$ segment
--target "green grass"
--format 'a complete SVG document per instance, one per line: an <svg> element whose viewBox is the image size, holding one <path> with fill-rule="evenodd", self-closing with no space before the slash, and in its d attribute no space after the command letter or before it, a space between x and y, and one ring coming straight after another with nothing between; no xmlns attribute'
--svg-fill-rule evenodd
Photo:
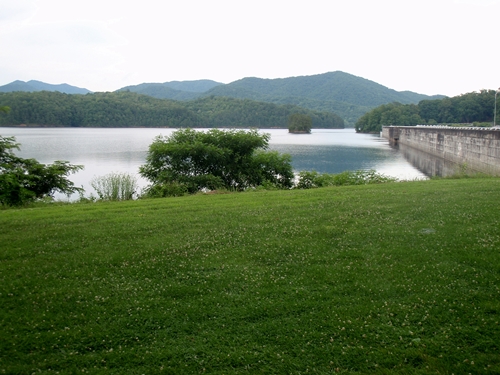
<svg viewBox="0 0 500 375"><path fill-rule="evenodd" d="M0 373L17 374L45 373L142 374L239 374L371 373L388 374L457 374L500 373L500 178L439 180L302 190L246 193L118 202L60 205L0 211Z"/></svg>

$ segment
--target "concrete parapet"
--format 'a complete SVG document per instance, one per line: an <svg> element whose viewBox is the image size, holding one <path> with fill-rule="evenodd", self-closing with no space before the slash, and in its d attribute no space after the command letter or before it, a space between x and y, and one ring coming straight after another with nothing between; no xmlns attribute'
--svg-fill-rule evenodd
<svg viewBox="0 0 500 375"><path fill-rule="evenodd" d="M462 164L465 163L470 168L482 172L490 174L500 175L500 129L482 128L469 128L438 126L384 126L382 130L382 136L386 138L392 143L400 143L456 163Z"/></svg>

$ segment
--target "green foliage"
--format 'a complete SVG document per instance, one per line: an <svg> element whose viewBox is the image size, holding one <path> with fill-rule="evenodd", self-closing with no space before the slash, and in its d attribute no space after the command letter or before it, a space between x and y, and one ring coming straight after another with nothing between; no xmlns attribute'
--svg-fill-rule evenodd
<svg viewBox="0 0 500 375"><path fill-rule="evenodd" d="M333 113L313 111L305 109L295 105L279 105L271 103L259 102L247 99L238 99L226 97L209 96L185 103L187 108L203 117L207 122L207 127L232 128L244 127L247 128L288 128L288 119L291 114L298 112L311 117L313 128L344 128L344 122L340 117Z"/></svg>
<svg viewBox="0 0 500 375"><path fill-rule="evenodd" d="M183 100L190 100L198 98L203 93L216 86L220 85L222 84L211 80L197 80L193 81L176 81L161 83L144 83L137 85L125 87L117 91L128 91L150 96L160 99Z"/></svg>
<svg viewBox="0 0 500 375"><path fill-rule="evenodd" d="M380 174L373 170L365 171L360 170L356 171L347 171L337 174L319 173L316 171L301 171L298 176L298 179L295 187L298 189L306 189L333 186L362 185L384 183L397 181L395 180L397 179Z"/></svg>
<svg viewBox="0 0 500 375"><path fill-rule="evenodd" d="M417 105L411 104L404 105L400 103L390 103L378 107L367 113L360 118L356 124L356 129L358 132L371 133L377 133L381 131L382 125L389 125L412 126L424 123L419 115L419 109Z"/></svg>
<svg viewBox="0 0 500 375"><path fill-rule="evenodd" d="M257 130L245 131L212 129L206 132L202 132L189 129L182 129L174 132L168 137L158 136L150 146L145 165L140 167L140 174L153 184L149 189L151 195L156 196L169 194L172 188L176 195L184 190L191 194L206 189L210 190L223 189L239 191L258 186L267 181L281 188L288 188L292 186L293 174L289 155L280 155L275 152L268 152L264 151L268 146L269 134L259 134Z"/></svg>
<svg viewBox="0 0 500 375"><path fill-rule="evenodd" d="M27 82L17 80L5 85L0 86L0 92L13 92L22 91L27 92L50 91L57 91L62 93L71 94L86 94L90 92L90 91L86 89L73 86L66 84L50 84L35 80L31 80Z"/></svg>
<svg viewBox="0 0 500 375"><path fill-rule="evenodd" d="M372 81L343 72L337 71L318 75L294 77L278 79L245 78L226 85L220 85L208 91L205 95L225 96L281 104L291 104L318 111L335 113L346 121L346 126L353 126L362 115L376 106L393 102L400 102L406 104L415 104L424 99L442 98L442 96L431 97L407 91L403 92L397 92ZM313 119L313 127L317 128Z"/></svg>
<svg viewBox="0 0 500 375"><path fill-rule="evenodd" d="M290 133L310 133L312 126L312 121L311 117L303 114L295 113L289 116L288 125L288 129Z"/></svg>
<svg viewBox="0 0 500 375"><path fill-rule="evenodd" d="M161 182L154 184L148 187L144 196L146 198L153 198L176 197L183 196L189 194L187 184L175 181L170 182Z"/></svg>
<svg viewBox="0 0 500 375"><path fill-rule="evenodd" d="M249 180L250 183L248 187L252 187L263 186L269 189L274 188L286 189L292 187L294 176L291 165L292 159L290 155L285 153L282 154L276 151L266 151L262 149L258 149L254 153L253 157L251 178Z"/></svg>
<svg viewBox="0 0 500 375"><path fill-rule="evenodd" d="M0 106L0 113L6 113L10 112L10 107L6 106Z"/></svg>
<svg viewBox="0 0 500 375"><path fill-rule="evenodd" d="M97 192L99 199L111 201L116 201L131 200L137 192L138 188L137 178L129 173L121 173L113 172L106 175L94 177L90 182L90 184Z"/></svg>
<svg viewBox="0 0 500 375"><path fill-rule="evenodd" d="M411 126L419 124L423 124L434 125L440 123L446 124L477 123L491 122L493 119L494 97L494 90L482 90L479 92L474 92L461 95L455 97L436 100L423 100L416 105L412 104L403 105L399 103L393 103L380 106L372 110L361 117L356 124L356 130L363 133L380 132L383 125L390 125Z"/></svg>
<svg viewBox="0 0 500 375"><path fill-rule="evenodd" d="M0 93L0 102L8 102L12 110L8 115L0 117L0 125L4 126L24 124L28 125L90 127L190 127L207 126L200 117L176 102L157 99L146 96L128 92L112 93L99 93L83 95L73 95L44 91L31 93L24 92Z"/></svg>
<svg viewBox="0 0 500 375"><path fill-rule="evenodd" d="M25 159L16 157L12 150L19 149L19 144L16 143L14 137L6 137L0 136L0 202L2 205L15 206L21 205L46 197L52 197L55 192L70 194L82 191L83 189L75 187L73 183L67 179L68 175L84 168L78 165L72 165L65 161L56 161L52 164L46 165L40 163L34 159Z"/></svg>
<svg viewBox="0 0 500 375"><path fill-rule="evenodd" d="M44 92L28 93L24 92L0 93L0 101L9 103L13 111L0 118L0 126L19 125L39 125L85 127L133 127L210 128L256 127L261 128L287 128L287 119L291 113L300 112L311 116L315 128L344 128L344 121L335 114L304 109L293 105L281 105L229 98L209 97L187 102L179 102L157 99L144 95L124 91L112 93L99 93L83 95L71 95L54 92Z"/></svg>

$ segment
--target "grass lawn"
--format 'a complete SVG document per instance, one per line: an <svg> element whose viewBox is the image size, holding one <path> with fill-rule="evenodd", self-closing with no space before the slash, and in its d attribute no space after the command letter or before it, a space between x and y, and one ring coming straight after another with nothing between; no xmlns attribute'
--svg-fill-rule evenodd
<svg viewBox="0 0 500 375"><path fill-rule="evenodd" d="M302 190L243 193L107 203L56 205L0 211L0 374L77 373L108 374L239 374L371 373L390 374L500 374L500 178L471 179L439 180Z"/></svg>

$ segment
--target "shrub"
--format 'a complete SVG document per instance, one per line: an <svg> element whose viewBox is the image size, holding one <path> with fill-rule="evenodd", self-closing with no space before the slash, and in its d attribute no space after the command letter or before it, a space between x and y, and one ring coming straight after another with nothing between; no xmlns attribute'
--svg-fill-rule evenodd
<svg viewBox="0 0 500 375"><path fill-rule="evenodd" d="M188 194L188 187L184 184L176 182L167 182L162 184L155 184L148 187L145 192L144 196L151 198L159 198L168 197L183 196Z"/></svg>
<svg viewBox="0 0 500 375"><path fill-rule="evenodd" d="M357 171L347 171L337 174L321 174L316 171L303 171L299 173L297 182L295 188L300 189L306 189L330 186L357 185L361 185L378 183L393 182L397 179L380 174L373 170L365 171L359 170Z"/></svg>
<svg viewBox="0 0 500 375"><path fill-rule="evenodd" d="M19 144L16 143L14 137L6 137L0 136L0 204L10 206L20 206L34 201L39 199L52 198L54 193L58 192L70 195L76 192L83 192L82 188L75 187L73 183L67 179L68 175L73 173L84 168L80 165L72 165L65 161L56 161L52 164L45 165L40 163L34 159L24 159L16 156L12 151L19 148Z"/></svg>
<svg viewBox="0 0 500 375"><path fill-rule="evenodd" d="M117 173L113 172L106 175L95 177L91 180L90 184L96 191L101 200L115 201L128 200L132 200L138 189L137 178L129 173Z"/></svg>
<svg viewBox="0 0 500 375"><path fill-rule="evenodd" d="M233 191L241 191L259 186L263 183L273 183L279 188L290 188L293 184L293 172L291 164L291 157L287 154L280 154L274 151L267 151L270 134L259 134L257 130L244 131L211 129L205 132L188 129L181 129L174 132L168 137L156 137L154 142L150 145L145 165L139 167L140 175L151 182L150 195L165 193L171 195L170 191L173 187L175 193L179 186L184 186L191 195L200 191L222 189Z"/></svg>

